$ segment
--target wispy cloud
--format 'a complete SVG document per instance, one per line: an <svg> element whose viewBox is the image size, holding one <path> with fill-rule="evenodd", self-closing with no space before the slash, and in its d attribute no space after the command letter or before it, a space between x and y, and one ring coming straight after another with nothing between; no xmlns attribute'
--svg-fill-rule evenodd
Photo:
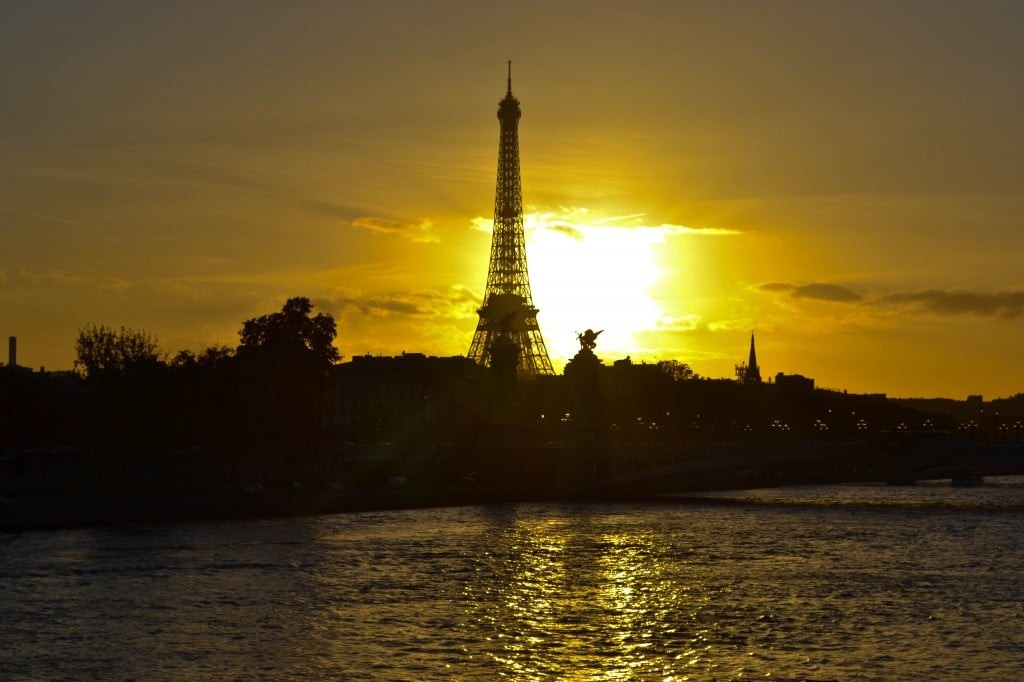
<svg viewBox="0 0 1024 682"><path fill-rule="evenodd" d="M622 216L614 216L591 220L591 223L595 225L600 225L614 223L632 223L641 220L646 217L647 213L635 213Z"/></svg>
<svg viewBox="0 0 1024 682"><path fill-rule="evenodd" d="M976 292L957 290L926 289L925 290L891 293L880 297L877 302L881 305L906 307L940 315L973 315L985 317L1017 318L1024 317L1024 291L1016 290L989 292Z"/></svg>
<svg viewBox="0 0 1024 682"><path fill-rule="evenodd" d="M26 219L34 221L40 221L51 222L79 227L86 226L87 222L43 212L22 210L0 205L0 212L13 216L20 219Z"/></svg>
<svg viewBox="0 0 1024 682"><path fill-rule="evenodd" d="M733 235L741 234L739 230L708 227L697 227L667 223L652 224L647 218L647 213L637 213L615 216L598 217L589 209L581 207L560 207L552 211L538 211L534 214L542 221L548 223L549 229L554 225L559 225L622 228L657 231L666 234L679 234L712 236Z"/></svg>
<svg viewBox="0 0 1024 682"><path fill-rule="evenodd" d="M589 209L581 207L560 207L553 209L542 209L530 206L524 214L524 226L527 230L540 229L557 232L578 240L605 230L631 230L640 231L660 237L679 235L708 236L730 236L742 234L740 230L712 227L698 227L667 223L654 224L645 220L648 214L636 213L618 216L597 216ZM493 229L493 220L479 216L471 220L472 228L482 232L491 233Z"/></svg>
<svg viewBox="0 0 1024 682"><path fill-rule="evenodd" d="M411 240L418 243L435 243L440 241L438 236L433 231L433 223L429 220L423 220L417 223L411 223L384 218L367 216L354 219L351 224L355 227L377 233L397 235Z"/></svg>
<svg viewBox="0 0 1024 682"><path fill-rule="evenodd" d="M690 332L705 326L700 316L695 314L690 314L680 317L663 317L657 321L653 331L680 332Z"/></svg>
<svg viewBox="0 0 1024 682"><path fill-rule="evenodd" d="M159 278L141 278L133 279L112 275L96 275L57 271L41 271L22 269L9 274L0 270L0 284L13 288L50 290L73 289L79 291L95 290L107 294L120 294L130 292L137 292L164 297L195 299L201 298L210 292L201 282L194 282L183 279Z"/></svg>
<svg viewBox="0 0 1024 682"><path fill-rule="evenodd" d="M475 315L475 311L480 302L480 296L465 287L454 286L445 291L423 290L375 294L366 294L357 290L339 290L333 296L322 301L321 305L326 309L341 313L352 312L373 317L384 317L401 316L423 318L462 318Z"/></svg>
<svg viewBox="0 0 1024 682"><path fill-rule="evenodd" d="M754 290L793 299L805 299L844 303L859 303L858 308L870 316L900 314L929 314L947 316L971 316L1010 319L1024 318L1024 290L1007 290L988 292L935 288L906 291L879 292L863 295L843 285L816 282L801 284L786 282L769 282L752 287Z"/></svg>
<svg viewBox="0 0 1024 682"><path fill-rule="evenodd" d="M583 235L581 231L575 227L568 224L560 223L552 224L546 226L549 230L563 234L577 240L583 240Z"/></svg>
<svg viewBox="0 0 1024 682"><path fill-rule="evenodd" d="M861 301L863 297L855 291L844 286L830 283L813 282L804 284L799 284L784 282L769 282L757 286L756 289L763 292L785 295L795 298L809 299L843 303L849 303Z"/></svg>
<svg viewBox="0 0 1024 682"><path fill-rule="evenodd" d="M743 233L737 230L722 228L696 227L670 224L662 224L657 226L653 226L648 229L656 229L661 231L666 234L681 235L725 236L738 235Z"/></svg>

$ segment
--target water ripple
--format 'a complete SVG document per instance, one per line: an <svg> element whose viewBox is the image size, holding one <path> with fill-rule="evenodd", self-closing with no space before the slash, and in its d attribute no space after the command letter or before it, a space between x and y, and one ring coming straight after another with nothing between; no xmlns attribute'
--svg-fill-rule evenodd
<svg viewBox="0 0 1024 682"><path fill-rule="evenodd" d="M1013 679L1024 666L1024 588L1018 578L1024 547L1015 540L1024 528L1024 487L1010 483L967 493L927 488L825 488L732 493L737 505L517 505L338 515L309 518L3 535L0 544L0 641L5 642L0 677L7 679L68 678L318 678L439 680L656 679Z"/></svg>

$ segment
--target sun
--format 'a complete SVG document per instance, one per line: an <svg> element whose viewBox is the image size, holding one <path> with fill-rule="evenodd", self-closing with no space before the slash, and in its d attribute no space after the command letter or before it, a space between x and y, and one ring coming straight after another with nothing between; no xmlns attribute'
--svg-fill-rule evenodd
<svg viewBox="0 0 1024 682"><path fill-rule="evenodd" d="M611 225L606 222L570 220L551 213L529 213L524 216L527 258L534 302L540 311L538 317L550 355L555 359L565 361L578 351L576 335L586 329L603 330L599 344L605 356L626 355L635 346L634 334L653 328L664 315L655 293L665 275L656 262L656 247L664 238L658 231Z"/></svg>
<svg viewBox="0 0 1024 682"><path fill-rule="evenodd" d="M537 319L550 357L556 370L579 351L578 334L588 329L602 332L596 353L608 363L629 356L636 362L686 358L694 352L692 335L703 323L708 295L704 286L707 270L716 253L708 251L708 238L740 233L722 228L698 228L660 222L654 223L643 213L601 215L586 208L530 209L523 214L527 262L534 305L538 308ZM471 222L475 231L492 233L492 220L477 216Z"/></svg>

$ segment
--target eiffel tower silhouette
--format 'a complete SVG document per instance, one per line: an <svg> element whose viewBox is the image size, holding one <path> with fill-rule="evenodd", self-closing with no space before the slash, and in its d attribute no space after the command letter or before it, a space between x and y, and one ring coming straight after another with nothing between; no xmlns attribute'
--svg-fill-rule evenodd
<svg viewBox="0 0 1024 682"><path fill-rule="evenodd" d="M511 89L511 61L509 61L507 93L500 102L497 114L500 124L499 152L492 239L489 268L482 306L478 311L479 321L467 356L484 366L491 366L494 352L514 352L517 373L521 375L549 375L554 373L537 320L538 310L533 303L527 267L523 221L518 136L518 123L521 116L521 108Z"/></svg>

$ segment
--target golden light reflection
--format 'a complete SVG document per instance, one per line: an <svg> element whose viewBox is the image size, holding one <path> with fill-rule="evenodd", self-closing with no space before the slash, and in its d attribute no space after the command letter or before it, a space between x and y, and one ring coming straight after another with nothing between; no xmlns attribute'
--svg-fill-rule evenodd
<svg viewBox="0 0 1024 682"><path fill-rule="evenodd" d="M507 561L502 563L492 585L497 585L491 612L482 615L484 628L494 631L501 648L493 657L515 679L676 679L677 666L689 666L702 657L698 641L680 641L679 656L666 657L665 644L684 636L673 627L673 615L679 612L687 595L671 577L671 572L649 532L598 535L587 518L575 518L587 528L575 533L576 525L563 520L518 520L506 530L512 550Z"/></svg>

